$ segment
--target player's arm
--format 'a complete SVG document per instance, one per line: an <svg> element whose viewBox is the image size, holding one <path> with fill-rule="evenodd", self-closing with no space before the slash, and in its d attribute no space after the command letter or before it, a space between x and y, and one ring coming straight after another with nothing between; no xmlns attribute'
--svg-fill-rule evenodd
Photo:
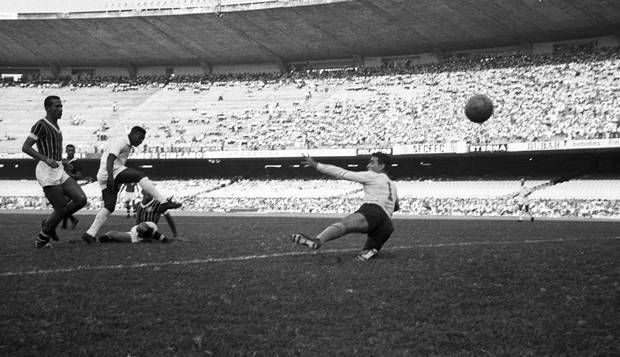
<svg viewBox="0 0 620 357"><path fill-rule="evenodd" d="M33 147L37 140L33 137L33 133L27 137L22 146L22 152L30 156L36 160L45 162L49 167L56 168L60 165L56 161L36 151Z"/></svg>
<svg viewBox="0 0 620 357"><path fill-rule="evenodd" d="M370 177L368 171L360 172L356 172L347 170L334 165L324 164L318 162L309 156L303 156L302 163L308 167L313 167L318 171L324 174L340 179L348 180L363 183L368 181Z"/></svg>
<svg viewBox="0 0 620 357"><path fill-rule="evenodd" d="M75 163L72 164L67 161L63 160L63 165L66 173L72 178L77 181L83 179L81 171L77 168Z"/></svg>
<svg viewBox="0 0 620 357"><path fill-rule="evenodd" d="M177 236L177 232L176 225L170 213L167 212L163 214L172 232L174 238L178 237Z"/></svg>
<svg viewBox="0 0 620 357"><path fill-rule="evenodd" d="M112 153L109 153L107 159L106 163L107 179L107 188L109 189L113 189L114 187L114 178L113 174L114 162L117 156Z"/></svg>

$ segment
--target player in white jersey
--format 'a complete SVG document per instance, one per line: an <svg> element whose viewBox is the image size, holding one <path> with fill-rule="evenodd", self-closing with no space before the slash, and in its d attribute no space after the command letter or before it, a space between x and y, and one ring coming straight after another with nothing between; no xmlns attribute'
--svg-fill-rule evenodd
<svg viewBox="0 0 620 357"><path fill-rule="evenodd" d="M144 141L146 134L146 129L136 126L131 129L130 133L111 140L101 158L97 179L102 190L102 194L104 205L97 214L89 229L82 236L82 240L88 243L92 243L96 241L96 235L98 231L115 209L120 184L127 183L138 183L144 192L148 193L163 204L168 209L180 208L181 204L167 199L163 194L158 191L150 179L142 172L135 169L126 167L125 165L132 148L139 145Z"/></svg>
<svg viewBox="0 0 620 357"><path fill-rule="evenodd" d="M518 192L513 195L513 199L514 198L517 205L518 214L519 214L518 220L520 223L525 215L529 216L530 221L534 222L534 218L531 213L530 208L529 197L534 191L534 189L525 186L525 179L520 179L520 187Z"/></svg>
<svg viewBox="0 0 620 357"><path fill-rule="evenodd" d="M376 256L382 247L394 231L391 219L393 212L399 210L397 190L392 180L388 177L387 172L391 165L391 157L384 153L376 152L371 155L366 171L360 172L349 171L339 167L320 163L308 156L304 157L302 163L313 168L324 174L340 179L358 182L363 185L364 195L363 204L358 210L326 228L314 238L309 237L301 233L291 234L291 240L298 244L305 245L313 249L318 249L326 242L337 239L349 233L367 233L367 239L364 246L357 259L362 261L366 261Z"/></svg>

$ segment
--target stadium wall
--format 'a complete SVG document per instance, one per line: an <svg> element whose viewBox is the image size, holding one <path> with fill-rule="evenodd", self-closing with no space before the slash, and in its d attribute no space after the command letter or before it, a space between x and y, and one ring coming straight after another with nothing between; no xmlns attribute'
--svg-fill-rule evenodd
<svg viewBox="0 0 620 357"><path fill-rule="evenodd" d="M394 156L394 166L391 173L394 179L422 179L445 180L470 179L516 179L524 177L535 179L548 179L578 172L587 172L591 178L620 178L620 149L604 150L545 151L533 152L474 152L465 154L413 155ZM237 177L271 179L300 178L305 177L310 178L323 176L313 170L305 169L300 166L301 158L291 157L281 158L268 158L193 159L148 160L144 159L133 159L129 161L129 166L141 169L154 179L224 178ZM35 161L31 159L0 159L0 179L34 179ZM330 163L356 171L365 170L368 155L344 157L315 157L322 162ZM94 177L99 167L99 159L83 159L81 163L83 172L88 175Z"/></svg>
<svg viewBox="0 0 620 357"><path fill-rule="evenodd" d="M280 72L279 66L275 63L264 63L260 64L252 64L230 65L213 65L213 74L253 73L273 73Z"/></svg>

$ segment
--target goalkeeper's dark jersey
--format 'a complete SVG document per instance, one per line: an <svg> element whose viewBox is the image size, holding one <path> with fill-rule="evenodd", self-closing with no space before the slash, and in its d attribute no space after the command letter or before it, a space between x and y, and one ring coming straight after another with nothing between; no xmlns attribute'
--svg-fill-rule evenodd
<svg viewBox="0 0 620 357"><path fill-rule="evenodd" d="M136 224L139 224L143 222L151 222L158 223L161 216L164 212L159 201L153 199L145 204L141 202L135 206L136 212Z"/></svg>

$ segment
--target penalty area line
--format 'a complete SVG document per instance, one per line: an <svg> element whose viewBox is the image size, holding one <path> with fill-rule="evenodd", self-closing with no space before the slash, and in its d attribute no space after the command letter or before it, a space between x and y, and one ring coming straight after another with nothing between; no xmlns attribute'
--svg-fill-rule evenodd
<svg viewBox="0 0 620 357"><path fill-rule="evenodd" d="M71 273L85 271L110 270L133 269L158 267L167 266L179 266L225 262L233 262L253 260L259 260L285 257L315 255L321 253L346 253L359 251L359 249L332 249L292 252L276 253L257 255L252 255L229 257L219 257L162 262L152 262L129 264L106 265L92 266L85 265L73 267L52 269L43 269L26 271L8 272L0 273L0 277L40 275L59 273ZM424 244L397 246L385 248L386 251L416 249L426 249L430 248L480 246L488 245L493 246L529 244L560 243L566 242L589 241L620 240L620 237L612 237L608 238L582 238L560 239L525 240L517 241L503 241L505 242L490 241L454 242L442 243Z"/></svg>

